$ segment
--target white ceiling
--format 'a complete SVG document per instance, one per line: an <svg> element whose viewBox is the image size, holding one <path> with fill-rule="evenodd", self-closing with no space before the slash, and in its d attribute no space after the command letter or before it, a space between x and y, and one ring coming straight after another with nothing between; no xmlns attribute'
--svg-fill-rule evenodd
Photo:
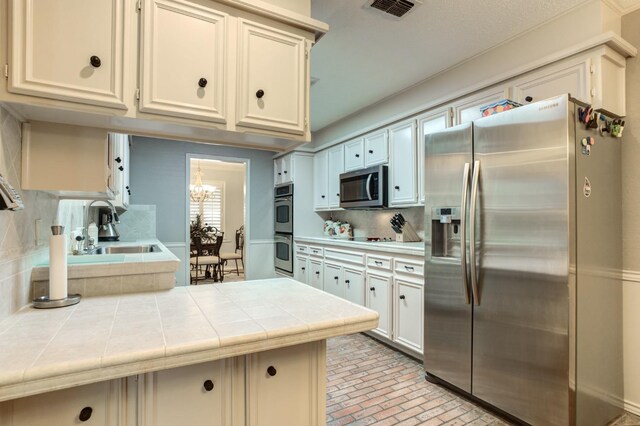
<svg viewBox="0 0 640 426"><path fill-rule="evenodd" d="M311 77L319 79L311 88L311 130L316 131L344 117L413 85L437 73L503 42L585 2L585 0L425 0L400 21L369 8L364 8L365 0L312 0L312 17L330 24L330 30L313 49L311 65Z"/></svg>

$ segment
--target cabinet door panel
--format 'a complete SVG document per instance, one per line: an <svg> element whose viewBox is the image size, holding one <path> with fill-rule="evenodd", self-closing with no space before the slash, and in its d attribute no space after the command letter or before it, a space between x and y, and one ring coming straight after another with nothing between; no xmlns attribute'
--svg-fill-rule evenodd
<svg viewBox="0 0 640 426"><path fill-rule="evenodd" d="M391 338L391 308L390 304L391 278L379 275L367 274L367 287L366 306L369 308L374 310L379 313L379 323L378 328L373 330L385 337Z"/></svg>
<svg viewBox="0 0 640 426"><path fill-rule="evenodd" d="M226 57L226 15L198 5L177 0L147 0L143 8L142 31L141 91L140 110L146 112L200 119L225 123ZM175 28L188 28L190 31L176 31Z"/></svg>
<svg viewBox="0 0 640 426"><path fill-rule="evenodd" d="M2 403L5 406L0 408L0 424L15 426L28 426L75 425L79 424L91 426L116 426L126 424L126 416L123 391L124 379L96 383L32 396ZM84 415L90 414L89 418L83 422L79 419L84 408ZM90 407L90 411L85 410Z"/></svg>
<svg viewBox="0 0 640 426"><path fill-rule="evenodd" d="M292 155L286 155L280 159L282 176L281 183L291 183L293 180L293 171L294 163Z"/></svg>
<svg viewBox="0 0 640 426"><path fill-rule="evenodd" d="M308 257L304 256L296 256L295 260L296 264L295 269L295 278L296 280L306 284L310 284L309 277L309 264Z"/></svg>
<svg viewBox="0 0 640 426"><path fill-rule="evenodd" d="M339 297L345 298L345 287L343 281L343 276L342 267L334 264L324 263L324 280L323 285L324 291Z"/></svg>
<svg viewBox="0 0 640 426"><path fill-rule="evenodd" d="M125 18L131 2L119 0L58 0L54 1L12 0L10 4L11 11L10 66L9 91L13 92L90 104L126 109L123 99L123 75Z"/></svg>
<svg viewBox="0 0 640 426"><path fill-rule="evenodd" d="M340 174L344 172L343 146L341 144L340 146L333 148L328 151L328 182L329 204L329 208L338 208L340 205Z"/></svg>
<svg viewBox="0 0 640 426"><path fill-rule="evenodd" d="M365 145L365 167L369 167L374 165L383 164L388 162L388 134L386 129L382 131L367 135L364 137Z"/></svg>
<svg viewBox="0 0 640 426"><path fill-rule="evenodd" d="M320 376L320 383L317 378L324 365L324 341L310 343L257 353L248 356L248 426L296 425L306 425L313 426L324 423L324 406L325 402L324 387L324 376Z"/></svg>
<svg viewBox="0 0 640 426"><path fill-rule="evenodd" d="M323 264L322 260L317 260L309 259L309 284L316 289L323 290Z"/></svg>
<svg viewBox="0 0 640 426"><path fill-rule="evenodd" d="M345 143L344 146L344 168L345 172L356 170L364 168L364 140L361 138Z"/></svg>
<svg viewBox="0 0 640 426"><path fill-rule="evenodd" d="M413 120L391 128L389 131L391 157L390 162L390 169L389 203L393 206L398 205L415 204L417 201L417 173L416 126Z"/></svg>
<svg viewBox="0 0 640 426"><path fill-rule="evenodd" d="M422 286L409 282L400 280L396 280L395 293L395 331L394 335L396 341L420 352L423 350L423 295Z"/></svg>
<svg viewBox="0 0 640 426"><path fill-rule="evenodd" d="M590 60L584 59L576 64L565 64L529 74L518 81L514 86L514 100L524 104L528 102L525 98L532 97L531 103L567 93L584 102L591 103L589 83L590 77L589 68Z"/></svg>
<svg viewBox="0 0 640 426"><path fill-rule="evenodd" d="M345 268L343 272L345 291L345 298L351 302L363 306L365 305L365 274L363 270L355 269Z"/></svg>
<svg viewBox="0 0 640 426"><path fill-rule="evenodd" d="M198 364L150 373L146 376L143 408L144 426L171 426L185 424L199 426L232 425L232 419L232 359Z"/></svg>
<svg viewBox="0 0 640 426"><path fill-rule="evenodd" d="M327 151L322 151L315 154L313 159L314 191L314 209L325 209L329 207L328 186L328 155Z"/></svg>
<svg viewBox="0 0 640 426"><path fill-rule="evenodd" d="M486 105L497 102L501 100L509 97L509 88L496 88L464 99L453 105L454 111L455 123L456 125L470 122L477 119L482 118L482 113L480 112L480 108Z"/></svg>
<svg viewBox="0 0 640 426"><path fill-rule="evenodd" d="M304 120L306 100L305 82L306 78L305 39L296 35L265 26L239 18L238 97L238 125L261 128L300 134L304 133Z"/></svg>
<svg viewBox="0 0 640 426"><path fill-rule="evenodd" d="M443 130L450 126L450 109L448 108L442 111L428 114L424 116L418 117L418 133L417 144L418 176L419 202L424 205L425 197L425 180L425 135Z"/></svg>

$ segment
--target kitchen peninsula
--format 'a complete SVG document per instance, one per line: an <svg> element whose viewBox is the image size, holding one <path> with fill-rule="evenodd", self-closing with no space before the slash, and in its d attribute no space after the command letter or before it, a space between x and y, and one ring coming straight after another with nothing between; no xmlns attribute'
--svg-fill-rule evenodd
<svg viewBox="0 0 640 426"><path fill-rule="evenodd" d="M172 419L180 419L188 424L277 424L323 424L325 420L325 338L369 330L377 326L379 314L287 278L201 286L180 287L164 291L85 298L77 306L51 310L35 310L27 306L0 323L0 401L0 425L74 424L91 419L91 424L111 425L136 424L171 424ZM170 417L163 411L168 409L162 401L172 401Z"/></svg>

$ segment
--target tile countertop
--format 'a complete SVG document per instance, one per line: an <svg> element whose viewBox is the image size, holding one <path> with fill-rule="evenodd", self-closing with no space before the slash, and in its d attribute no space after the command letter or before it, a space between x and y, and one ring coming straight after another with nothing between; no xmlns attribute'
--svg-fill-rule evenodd
<svg viewBox="0 0 640 426"><path fill-rule="evenodd" d="M99 381L241 355L374 329L378 323L378 313L288 278L273 279L175 288L167 291L87 298L76 305L62 309L40 310L26 307L0 323L0 401L6 400Z"/></svg>
<svg viewBox="0 0 640 426"><path fill-rule="evenodd" d="M424 256L424 242L407 242L409 243L380 241L373 242L359 241L354 241L325 237L294 237L294 241L297 243L330 245L342 247L365 249L369 251L387 252L395 254L403 254Z"/></svg>
<svg viewBox="0 0 640 426"><path fill-rule="evenodd" d="M145 239L136 241L100 242L100 247L145 245L156 244L161 248L161 252L125 254L68 255L68 279L108 276L115 275L126 275L146 273L176 272L180 264L180 260L157 239ZM35 265L32 271L32 281L41 281L49 279L49 266L47 261L46 263Z"/></svg>

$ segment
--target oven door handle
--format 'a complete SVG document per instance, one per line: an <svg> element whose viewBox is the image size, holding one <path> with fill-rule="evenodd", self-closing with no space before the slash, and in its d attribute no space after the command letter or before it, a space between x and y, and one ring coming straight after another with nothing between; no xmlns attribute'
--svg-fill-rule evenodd
<svg viewBox="0 0 640 426"><path fill-rule="evenodd" d="M372 201L372 198L370 190L370 185L373 175L373 173L370 173L367 178L366 183L366 189L368 200Z"/></svg>

